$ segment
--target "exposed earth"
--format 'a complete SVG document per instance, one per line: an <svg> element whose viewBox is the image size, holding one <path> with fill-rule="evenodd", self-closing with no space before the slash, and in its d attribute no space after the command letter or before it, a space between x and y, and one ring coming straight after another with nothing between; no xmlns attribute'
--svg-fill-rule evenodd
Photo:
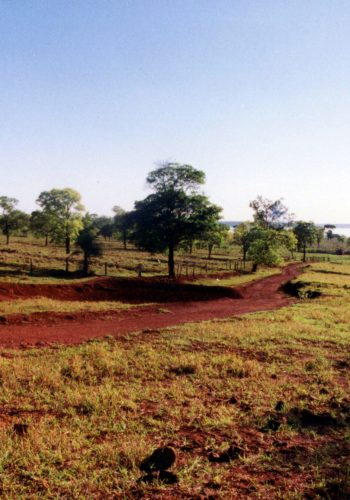
<svg viewBox="0 0 350 500"><path fill-rule="evenodd" d="M279 274L258 280L235 288L225 287L208 287L196 285L173 284L152 280L133 280L106 278L96 278L86 282L73 285L54 285L14 284L4 283L0 284L0 300L22 299L37 297L46 297L59 300L82 301L117 300L135 304L156 302L158 304L146 306L137 306L127 310L80 313L34 313L30 315L17 315L0 317L0 346L10 348L40 346L55 344L78 344L89 339L111 335L115 337L140 330L160 328L192 322L230 317L256 311L275 309L292 303L296 300L282 292L281 286L301 273L303 265L299 263L285 266Z"/></svg>

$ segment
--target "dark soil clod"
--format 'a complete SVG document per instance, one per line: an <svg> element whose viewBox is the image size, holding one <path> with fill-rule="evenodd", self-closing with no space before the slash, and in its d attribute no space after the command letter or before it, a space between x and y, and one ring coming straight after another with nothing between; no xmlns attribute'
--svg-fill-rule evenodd
<svg viewBox="0 0 350 500"><path fill-rule="evenodd" d="M273 431L273 432L278 431L281 425L281 423L277 418L271 417L272 418L268 419L265 425L261 430L262 432L266 432Z"/></svg>
<svg viewBox="0 0 350 500"><path fill-rule="evenodd" d="M285 406L284 402L280 400L280 401L277 402L275 406L275 410L278 412L280 412L284 410Z"/></svg>
<svg viewBox="0 0 350 500"><path fill-rule="evenodd" d="M238 401L233 395L228 401L229 404L233 404L233 405L238 403Z"/></svg>
<svg viewBox="0 0 350 500"><path fill-rule="evenodd" d="M144 459L141 463L139 467L141 471L144 471L149 473L153 471L164 471L170 468L174 463L176 459L176 454L173 448L168 446L155 449L152 454Z"/></svg>
<svg viewBox="0 0 350 500"><path fill-rule="evenodd" d="M179 376L184 375L190 375L195 374L196 370L196 369L194 366L190 365L179 365L181 366L171 367L169 370L169 372Z"/></svg>
<svg viewBox="0 0 350 500"><path fill-rule="evenodd" d="M225 451L221 453L217 454L211 453L208 455L208 459L210 462L217 463L226 463L236 459L242 456L244 456L244 449L236 445L230 445L230 447Z"/></svg>
<svg viewBox="0 0 350 500"><path fill-rule="evenodd" d="M28 424L23 422L18 422L20 423L15 423L13 427L13 430L17 435L22 437L27 435L29 426Z"/></svg>
<svg viewBox="0 0 350 500"><path fill-rule="evenodd" d="M331 414L326 412L318 414L314 413L307 409L294 408L289 412L288 421L291 424L298 424L302 427L321 427L330 426L334 427L339 426L341 422L339 422L337 418L333 417Z"/></svg>

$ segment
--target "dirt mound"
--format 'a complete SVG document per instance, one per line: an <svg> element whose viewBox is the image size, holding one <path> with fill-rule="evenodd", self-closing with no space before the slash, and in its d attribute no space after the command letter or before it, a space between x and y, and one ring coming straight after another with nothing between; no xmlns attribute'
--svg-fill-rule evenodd
<svg viewBox="0 0 350 500"><path fill-rule="evenodd" d="M191 284L174 283L157 280L118 278L95 278L95 279L77 284L62 285L48 284L14 284L4 283L0 284L0 300L8 300L20 298L46 297L52 299L72 301L108 301L112 300L131 303L139 303L152 302L163 303L179 301L185 302L190 301L203 301L224 298L241 298L241 294L233 289L217 286L203 286Z"/></svg>

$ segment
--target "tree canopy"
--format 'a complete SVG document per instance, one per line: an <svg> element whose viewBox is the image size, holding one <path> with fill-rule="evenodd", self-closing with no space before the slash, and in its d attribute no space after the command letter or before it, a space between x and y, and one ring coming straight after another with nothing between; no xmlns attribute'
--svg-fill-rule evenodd
<svg viewBox="0 0 350 500"><path fill-rule="evenodd" d="M62 189L53 189L49 191L44 191L38 196L37 203L42 209L42 211L49 222L51 220L53 236L56 241L64 241L67 255L70 251L71 240L76 238L83 226L82 219L82 213L84 208L81 202L81 197L78 192L71 188L66 188Z"/></svg>
<svg viewBox="0 0 350 500"><path fill-rule="evenodd" d="M261 227L256 226L250 230L250 242L248 252L248 257L252 260L255 271L259 264L270 266L277 265L282 262L281 250L285 248L288 250L293 251L296 245L296 238L292 231L288 230L265 229Z"/></svg>
<svg viewBox="0 0 350 500"><path fill-rule="evenodd" d="M294 227L293 231L297 239L298 250L303 252L303 260L306 261L306 250L307 246L313 244L317 240L318 230L317 226L313 222L297 221Z"/></svg>
<svg viewBox="0 0 350 500"><path fill-rule="evenodd" d="M254 211L254 222L265 229L274 229L278 230L283 228L290 224L293 217L288 208L282 203L282 198L274 201L258 196L255 200L251 201L249 205Z"/></svg>
<svg viewBox="0 0 350 500"><path fill-rule="evenodd" d="M18 203L18 199L6 196L0 196L0 207L1 211L0 216L0 223L2 231L6 238L6 244L9 244L10 240L10 236L14 231L27 228L29 220L29 216L25 213L15 208Z"/></svg>
<svg viewBox="0 0 350 500"><path fill-rule="evenodd" d="M80 247L83 252L83 273L85 276L88 275L92 256L93 257L101 256L103 251L102 246L97 239L97 232L92 225L88 225L81 229L77 237L76 244Z"/></svg>
<svg viewBox="0 0 350 500"><path fill-rule="evenodd" d="M182 165L175 163L168 163L152 171L147 177L147 183L155 191L143 200L135 202L135 208L131 215L134 226L133 239L137 246L151 252L161 252L168 251L168 269L169 277L175 277L174 252L181 242L187 239L199 237L219 221L221 208L209 202L206 196L198 192L205 179L205 174L189 165Z"/></svg>

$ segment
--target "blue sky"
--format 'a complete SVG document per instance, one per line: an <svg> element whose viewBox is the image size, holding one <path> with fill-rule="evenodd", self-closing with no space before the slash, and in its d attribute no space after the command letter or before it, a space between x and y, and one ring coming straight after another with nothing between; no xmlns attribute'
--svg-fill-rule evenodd
<svg viewBox="0 0 350 500"><path fill-rule="evenodd" d="M246 219L252 216L248 203L259 194L272 199L282 198L298 218L320 222L350 222L350 2L338 0L130 0L100 1L80 0L0 0L0 147L1 195L15 196L24 210L34 210L36 197L42 190L67 186L78 189L89 211L108 214L115 204L131 210L135 200L144 198L148 193L145 183L146 174L155 167L155 162L167 160L190 164L206 172L207 180L205 190L211 200L223 207L225 219Z"/></svg>

